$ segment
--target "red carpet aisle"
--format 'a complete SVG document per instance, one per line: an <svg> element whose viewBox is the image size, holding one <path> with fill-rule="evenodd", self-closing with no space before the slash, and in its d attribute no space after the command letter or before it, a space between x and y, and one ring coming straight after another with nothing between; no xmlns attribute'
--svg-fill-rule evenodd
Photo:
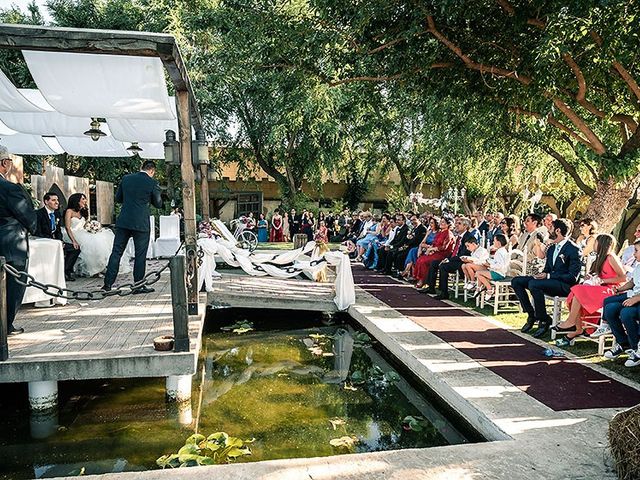
<svg viewBox="0 0 640 480"><path fill-rule="evenodd" d="M562 359L548 359L541 354L543 348L495 325L481 317L475 316L418 292L405 282L401 283L389 277L371 272L358 265L353 265L354 283L414 321L484 366L544 404L556 411L577 409L629 407L640 403L640 391L613 380L585 366Z"/></svg>

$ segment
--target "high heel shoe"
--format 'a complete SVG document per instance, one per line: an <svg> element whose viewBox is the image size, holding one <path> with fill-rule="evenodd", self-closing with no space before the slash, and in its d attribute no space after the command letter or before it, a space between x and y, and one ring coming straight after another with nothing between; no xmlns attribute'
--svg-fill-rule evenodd
<svg viewBox="0 0 640 480"><path fill-rule="evenodd" d="M554 326L550 329L557 331L555 332L574 332L576 331L576 327L575 325L568 327L561 327L558 325Z"/></svg>

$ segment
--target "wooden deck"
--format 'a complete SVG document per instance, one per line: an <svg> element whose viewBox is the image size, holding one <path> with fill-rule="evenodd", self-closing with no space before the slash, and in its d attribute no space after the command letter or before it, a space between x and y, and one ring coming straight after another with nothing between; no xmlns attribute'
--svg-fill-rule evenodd
<svg viewBox="0 0 640 480"><path fill-rule="evenodd" d="M147 295L113 296L101 301L70 301L67 305L47 308L37 308L25 305L20 311L15 324L25 328L25 334L9 338L9 360L0 363L0 383L52 380L72 380L108 378L163 377L171 375L185 375L195 373L205 312L204 295L201 295L199 315L190 317L190 352L158 352L153 349L153 337L173 334L172 307L168 269L154 286L156 291ZM97 289L102 285L102 278L80 279L68 286L79 289ZM150 262L146 271L157 270L164 262ZM131 273L118 278L116 285L131 281Z"/></svg>
<svg viewBox="0 0 640 480"><path fill-rule="evenodd" d="M333 283L317 283L310 280L288 279L279 279L271 277L254 277L234 272L229 274L227 270L221 270L222 278L214 280L214 290L207 293L207 304L215 308L223 307L273 309L308 310L312 311L331 312L337 311L337 307L333 300L335 295Z"/></svg>

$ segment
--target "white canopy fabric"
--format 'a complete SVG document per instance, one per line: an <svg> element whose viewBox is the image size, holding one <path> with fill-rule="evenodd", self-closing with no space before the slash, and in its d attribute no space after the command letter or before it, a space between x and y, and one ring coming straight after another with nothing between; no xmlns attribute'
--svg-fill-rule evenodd
<svg viewBox="0 0 640 480"><path fill-rule="evenodd" d="M115 139L125 142L142 142L161 143L165 141L165 133L168 129L178 133L178 124L177 119L165 120L150 120L127 118L108 118L107 120L110 129ZM175 97L169 97L171 110L175 118L176 114Z"/></svg>
<svg viewBox="0 0 640 480"><path fill-rule="evenodd" d="M139 152L139 156L144 159L164 159L164 147L162 143L140 143L139 145L144 151Z"/></svg>
<svg viewBox="0 0 640 480"><path fill-rule="evenodd" d="M90 138L86 136L82 138L78 137L57 137L58 141L63 149L70 155L90 157L127 157L133 154L125 149L129 147L109 136L103 137L98 141L94 141Z"/></svg>
<svg viewBox="0 0 640 480"><path fill-rule="evenodd" d="M25 112L40 112L43 110L35 105L26 98L21 93L13 84L4 73L5 72L0 71L0 111Z"/></svg>
<svg viewBox="0 0 640 480"><path fill-rule="evenodd" d="M54 138L45 138L35 135L18 133L11 135L5 135L0 138L0 143L7 147L11 153L19 155L54 155L64 153L64 149L60 147Z"/></svg>
<svg viewBox="0 0 640 480"><path fill-rule="evenodd" d="M132 118L154 120L170 120L175 118L170 103L162 64L159 58L110 55L87 54L63 52L44 52L23 50L22 52L35 83L49 104L53 106L57 111L70 116L111 118Z"/></svg>
<svg viewBox="0 0 640 480"><path fill-rule="evenodd" d="M8 135L12 135L17 133L19 133L11 129L7 126L1 121L0 122L0 136Z"/></svg>

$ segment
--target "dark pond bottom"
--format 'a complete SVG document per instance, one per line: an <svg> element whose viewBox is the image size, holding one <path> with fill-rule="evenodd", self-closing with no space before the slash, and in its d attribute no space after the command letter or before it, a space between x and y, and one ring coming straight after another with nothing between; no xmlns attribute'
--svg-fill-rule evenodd
<svg viewBox="0 0 640 480"><path fill-rule="evenodd" d="M385 361L366 335L343 323L321 321L323 317L305 312L257 312L217 310L209 316L190 406L168 406L164 400L164 381L160 379L135 379L61 383L59 412L46 416L31 416L27 404L26 385L1 385L0 402L0 478L43 478L68 475L155 469L155 459L164 454L175 453L195 430L206 435L220 431L244 439L255 438L251 456L242 457L242 461L334 455L344 453L427 447L461 443L468 441L458 430ZM244 333L220 332L219 327L247 319L254 329ZM347 437L347 446L332 446L331 440Z"/></svg>

